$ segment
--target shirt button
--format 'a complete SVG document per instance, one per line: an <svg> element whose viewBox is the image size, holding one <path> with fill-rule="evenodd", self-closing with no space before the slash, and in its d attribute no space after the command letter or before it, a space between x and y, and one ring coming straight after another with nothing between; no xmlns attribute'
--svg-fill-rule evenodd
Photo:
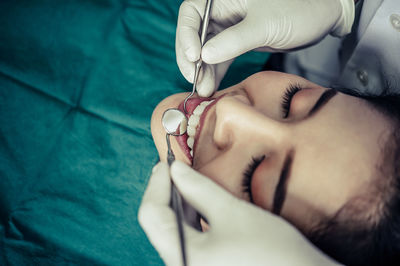
<svg viewBox="0 0 400 266"><path fill-rule="evenodd" d="M363 86L367 86L368 82L368 73L364 70L358 70L356 74L357 74L357 77L362 84Z"/></svg>
<svg viewBox="0 0 400 266"><path fill-rule="evenodd" d="M394 29L397 29L395 30L400 31L400 16L396 14L392 14L390 17L390 21Z"/></svg>

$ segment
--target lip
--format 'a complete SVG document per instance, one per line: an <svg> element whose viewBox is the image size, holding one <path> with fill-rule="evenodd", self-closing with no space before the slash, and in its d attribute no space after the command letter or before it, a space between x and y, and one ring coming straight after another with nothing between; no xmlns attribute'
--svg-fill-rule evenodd
<svg viewBox="0 0 400 266"><path fill-rule="evenodd" d="M222 95L216 98L189 98L186 104L186 108L188 112L188 114L187 115L184 111L183 105L184 107L184 101L181 102L178 107L179 110L185 113L186 117L189 119L196 107L201 103L205 101L215 100L212 103L207 106L200 117L200 119L198 127L196 131L195 139L193 149L193 154L195 151L196 145L201 131L203 127L203 124L207 113L214 104L221 98L226 95ZM193 165L193 158L190 154L190 149L187 144L187 142L188 136L186 132L185 134L176 137L176 139L183 152Z"/></svg>

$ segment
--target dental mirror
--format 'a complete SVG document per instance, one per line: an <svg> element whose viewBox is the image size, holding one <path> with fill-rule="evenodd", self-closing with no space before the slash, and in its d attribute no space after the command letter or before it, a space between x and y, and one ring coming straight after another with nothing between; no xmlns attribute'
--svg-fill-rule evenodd
<svg viewBox="0 0 400 266"><path fill-rule="evenodd" d="M182 135L186 132L187 126L187 118L185 114L181 111L177 109L173 108L170 108L165 111L162 117L162 123L164 128L169 135L178 136Z"/></svg>
<svg viewBox="0 0 400 266"><path fill-rule="evenodd" d="M181 136L186 132L187 128L187 118L185 114L181 111L175 108L171 108L166 110L163 114L162 118L162 122L163 126L166 131L166 138L168 149L167 160L169 165L171 165L175 159L175 157L170 144L170 136ZM182 199L174 183L172 181L171 192L171 200L170 204L175 213L177 220L181 251L182 258L184 266L188 265L186 259L185 242L183 226L183 214Z"/></svg>

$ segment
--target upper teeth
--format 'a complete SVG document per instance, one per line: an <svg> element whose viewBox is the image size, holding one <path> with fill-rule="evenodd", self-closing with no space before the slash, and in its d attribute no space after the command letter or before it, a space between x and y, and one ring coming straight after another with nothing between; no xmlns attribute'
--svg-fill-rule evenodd
<svg viewBox="0 0 400 266"><path fill-rule="evenodd" d="M188 147L191 149L190 153L192 157L193 155L193 151L192 151L194 143L194 138L196 134L197 126L199 125L200 117L204 111L207 106L215 100L210 100L212 101L206 101L202 102L194 109L193 114L189 117L187 131L188 136L187 143Z"/></svg>

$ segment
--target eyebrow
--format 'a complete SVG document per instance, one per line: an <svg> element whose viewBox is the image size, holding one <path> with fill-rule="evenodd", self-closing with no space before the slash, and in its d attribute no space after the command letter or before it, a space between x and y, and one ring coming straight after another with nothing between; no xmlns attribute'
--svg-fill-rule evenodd
<svg viewBox="0 0 400 266"><path fill-rule="evenodd" d="M284 162L279 180L277 186L276 186L273 200L273 204L272 211L274 214L279 215L281 211L286 195L287 180L289 179L289 175L294 155L294 151L292 150L287 153L287 154Z"/></svg>
<svg viewBox="0 0 400 266"><path fill-rule="evenodd" d="M314 114L331 99L337 94L337 90L332 88L330 88L323 93L315 104L311 109L308 114L308 116L310 116Z"/></svg>
<svg viewBox="0 0 400 266"><path fill-rule="evenodd" d="M275 189L275 193L274 194L272 211L274 214L279 215L282 209L286 196L286 192L287 184L294 155L294 151L292 149L286 156L278 183ZM337 94L337 90L330 88L323 93L308 113L308 117L314 114L331 99Z"/></svg>

